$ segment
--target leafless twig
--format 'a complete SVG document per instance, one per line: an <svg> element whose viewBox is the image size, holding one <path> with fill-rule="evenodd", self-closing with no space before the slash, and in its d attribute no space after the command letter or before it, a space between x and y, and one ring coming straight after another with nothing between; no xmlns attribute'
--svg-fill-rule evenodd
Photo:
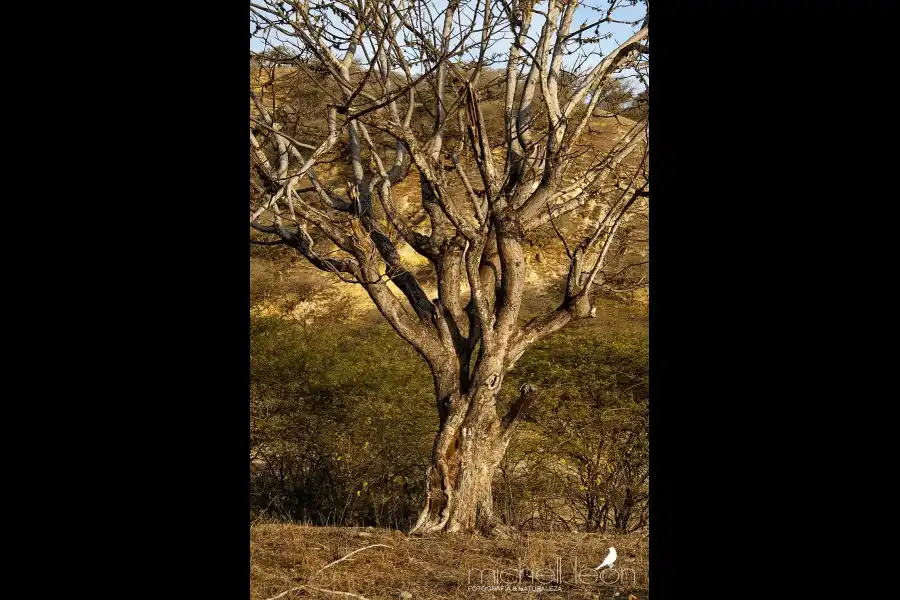
<svg viewBox="0 0 900 600"><path fill-rule="evenodd" d="M347 592L343 592L319 588L306 584L304 584L284 591L265 600L275 600L295 591L303 589L312 589L317 591L324 592L358 598L366 600L363 596L358 595ZM311 579L330 567L343 561L355 554L364 550L377 547L383 547L391 549L393 547L382 544L376 544L360 548L325 566L308 578Z"/></svg>

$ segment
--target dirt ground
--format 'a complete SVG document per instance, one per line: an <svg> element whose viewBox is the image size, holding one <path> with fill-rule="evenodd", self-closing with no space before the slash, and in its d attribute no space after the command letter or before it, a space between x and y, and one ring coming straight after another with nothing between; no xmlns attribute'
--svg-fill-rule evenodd
<svg viewBox="0 0 900 600"><path fill-rule="evenodd" d="M369 600L399 598L424 599L562 599L645 600L649 599L648 538L644 534L617 535L574 533L542 533L516 534L510 539L488 539L476 536L442 535L431 537L409 537L398 531L383 529L316 527L292 524L255 524L250 530L250 600L266 600L272 598L363 598ZM611 546L617 549L618 558L612 569L593 570L602 561ZM339 560L357 550L361 550L344 560Z"/></svg>

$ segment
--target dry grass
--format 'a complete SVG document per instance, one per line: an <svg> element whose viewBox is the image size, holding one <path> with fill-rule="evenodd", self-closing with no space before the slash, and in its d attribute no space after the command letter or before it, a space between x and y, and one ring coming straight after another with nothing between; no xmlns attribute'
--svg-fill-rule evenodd
<svg viewBox="0 0 900 600"><path fill-rule="evenodd" d="M282 316L308 321L337 314L349 322L368 322L380 320L381 316L362 287L347 285L333 275L318 270L289 248L250 247L251 303L256 314ZM569 263L562 245L550 227L531 233L524 249L527 268L527 288L522 315L524 319L556 308L561 298ZM579 326L594 327L646 325L648 308L646 290L624 298L602 298L597 317ZM585 154L577 162L589 161L595 155L585 150L591 146L599 153L608 152L635 123L631 119L599 116L591 121L590 130L585 133L577 152ZM394 199L406 217L420 233L429 234L430 225L421 204L420 182L416 168L412 167L408 176L392 188ZM264 70L251 72L251 87L266 97L269 105L274 90L280 104L296 91L298 73L291 68L276 69L274 86L263 89L271 76ZM398 239L398 247L404 266L414 274L431 298L437 294L434 273L427 261ZM570 241L581 239L600 215L599 207L591 206L560 218L558 225ZM326 163L316 168L321 180L338 191L353 177L349 164L333 152L325 156ZM463 161L470 180L479 189L480 177L470 156ZM644 218L622 228L635 228L637 238L648 238L647 224ZM467 196L457 177L448 177L450 191L462 199ZM333 252L334 246L313 231L318 252ZM505 156L503 148L494 150L497 168L502 170ZM635 152L624 163L633 169L640 159L640 152ZM639 262L642 256L628 255L629 262ZM388 152L384 158L393 158Z"/></svg>
<svg viewBox="0 0 900 600"><path fill-rule="evenodd" d="M642 600L648 599L648 539L639 533L626 536L571 533L539 533L517 534L511 539L499 540L470 536L448 535L412 538L395 530L315 527L293 524L259 524L251 527L250 546L250 600L264 600L290 589L303 585L360 595L369 600L397 598L402 590L411 593L413 599L461 599L473 598L612 599L625 600L632 594ZM616 547L619 556L615 571L604 577L608 584L601 583L591 568L601 562L610 546ZM331 598L345 597L305 588L286 594L282 598ZM490 577L501 572L511 588L501 583L496 590L470 589L470 585L491 585ZM515 587L539 586L551 579L550 570L561 573L561 582L544 584L544 591L516 591ZM391 546L367 549L317 574L320 569L354 551L374 544ZM520 584L517 573L523 568L534 570L533 581L525 570ZM486 579L479 581L482 571Z"/></svg>

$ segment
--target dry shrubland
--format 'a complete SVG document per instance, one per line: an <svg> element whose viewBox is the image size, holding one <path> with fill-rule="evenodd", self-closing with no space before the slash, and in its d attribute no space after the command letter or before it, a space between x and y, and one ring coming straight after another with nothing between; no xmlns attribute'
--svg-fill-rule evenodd
<svg viewBox="0 0 900 600"><path fill-rule="evenodd" d="M423 500L422 478L437 423L433 413L430 378L419 357L383 323L312 325L281 318L254 318L251 324L251 456L254 460L251 515L325 525L370 525L403 529L410 527ZM511 445L494 484L494 501L504 523L522 530L626 532L645 530L648 522L647 414L649 396L646 322L636 315L629 317L607 315L602 324L566 330L537 345L512 372L500 402L510 404L519 385L526 380L541 389L541 397L524 416L520 433ZM612 325L616 333L599 333Z"/></svg>

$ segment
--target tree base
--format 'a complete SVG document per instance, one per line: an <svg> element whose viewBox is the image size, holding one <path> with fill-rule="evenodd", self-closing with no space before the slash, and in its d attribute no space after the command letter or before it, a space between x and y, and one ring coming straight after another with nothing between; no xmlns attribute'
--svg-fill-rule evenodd
<svg viewBox="0 0 900 600"><path fill-rule="evenodd" d="M408 532L408 536L423 537L434 534L453 534L476 535L498 539L510 539L517 530L513 527L501 523L492 517L484 518L479 514L474 525L452 520L445 522L428 519L422 520Z"/></svg>

